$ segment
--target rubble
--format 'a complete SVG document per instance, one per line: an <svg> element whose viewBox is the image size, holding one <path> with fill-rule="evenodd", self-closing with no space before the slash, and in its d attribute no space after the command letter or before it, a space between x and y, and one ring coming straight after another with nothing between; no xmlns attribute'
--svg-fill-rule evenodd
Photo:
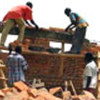
<svg viewBox="0 0 100 100"><path fill-rule="evenodd" d="M72 95L70 91L62 91L64 90L60 87L55 87L48 90L46 88L42 88L38 89L30 87L23 82L21 81L17 82L15 82L13 86L13 87L2 89L0 91L0 100L97 100L92 94L86 91L83 91L83 94L79 95ZM61 92L62 96L63 97L59 97L55 95L56 94L54 93L59 94L59 90Z"/></svg>

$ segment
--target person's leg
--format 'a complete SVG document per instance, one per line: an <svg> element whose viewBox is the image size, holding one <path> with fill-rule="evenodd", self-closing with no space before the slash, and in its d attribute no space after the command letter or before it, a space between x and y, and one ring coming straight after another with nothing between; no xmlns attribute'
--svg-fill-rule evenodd
<svg viewBox="0 0 100 100"><path fill-rule="evenodd" d="M21 42L23 41L24 36L25 24L24 19L22 18L18 19L16 19L16 23L18 24L20 32L18 37L18 41Z"/></svg>
<svg viewBox="0 0 100 100"><path fill-rule="evenodd" d="M74 35L72 39L72 44L71 51L69 52L74 53L80 53L81 48L83 44L84 39L86 31L86 28L77 28Z"/></svg>
<svg viewBox="0 0 100 100"><path fill-rule="evenodd" d="M6 22L5 26L2 32L0 44L1 45L3 46L6 40L8 33L14 24L14 20L10 19L9 18Z"/></svg>
<svg viewBox="0 0 100 100"><path fill-rule="evenodd" d="M85 27L81 29L80 32L79 40L77 48L77 52L81 53L79 52L81 52L81 48L82 48L85 37L86 32L86 28Z"/></svg>

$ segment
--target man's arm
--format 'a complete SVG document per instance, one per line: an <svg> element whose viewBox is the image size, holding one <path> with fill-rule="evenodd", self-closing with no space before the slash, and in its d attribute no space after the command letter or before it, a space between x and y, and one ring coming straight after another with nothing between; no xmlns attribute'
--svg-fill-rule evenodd
<svg viewBox="0 0 100 100"><path fill-rule="evenodd" d="M39 28L37 24L32 20L30 21L34 26L35 24L35 26L37 30ZM28 26L33 27L27 20L25 21Z"/></svg>
<svg viewBox="0 0 100 100"><path fill-rule="evenodd" d="M68 26L65 30L65 31L69 31L68 30L73 24L72 23L69 25Z"/></svg>
<svg viewBox="0 0 100 100"><path fill-rule="evenodd" d="M39 29L38 25L34 22L34 20L29 21L34 25L35 25L36 29Z"/></svg>
<svg viewBox="0 0 100 100"><path fill-rule="evenodd" d="M32 27L27 20L25 21L27 25Z"/></svg>
<svg viewBox="0 0 100 100"><path fill-rule="evenodd" d="M91 82L92 77L88 76L87 79L86 89L87 88L88 88Z"/></svg>

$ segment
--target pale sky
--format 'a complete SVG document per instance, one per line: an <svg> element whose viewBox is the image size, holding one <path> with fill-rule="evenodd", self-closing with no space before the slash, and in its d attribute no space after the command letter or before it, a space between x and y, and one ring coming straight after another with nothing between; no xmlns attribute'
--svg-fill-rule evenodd
<svg viewBox="0 0 100 100"><path fill-rule="evenodd" d="M69 7L70 8L71 8L73 12L77 12L80 15L89 23L89 27L87 29L86 38L93 41L93 40L98 41L100 41L99 37L100 35L99 31L99 27L100 19L99 21L100 16L99 12L100 6L99 0L29 0L30 1L33 3L33 15L34 21L38 24L40 28L42 27L47 28L52 27L63 28L65 29L70 22L69 19L64 13L65 8ZM25 4L28 0L5 0L0 0L0 20L2 20L2 19L9 9L11 9L13 6Z"/></svg>

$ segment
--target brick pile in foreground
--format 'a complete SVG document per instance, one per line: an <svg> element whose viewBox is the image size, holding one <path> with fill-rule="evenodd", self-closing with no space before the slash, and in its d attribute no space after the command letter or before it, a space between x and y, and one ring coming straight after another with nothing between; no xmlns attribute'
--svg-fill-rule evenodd
<svg viewBox="0 0 100 100"><path fill-rule="evenodd" d="M20 81L15 83L14 84L12 88L5 88L0 90L0 100L96 100L96 98L90 93L86 91L83 91L83 94L79 95L71 95L71 92L69 91L63 91L61 87L58 87L52 88L48 90L47 89L42 87L42 88L37 89L28 87L26 84Z"/></svg>

